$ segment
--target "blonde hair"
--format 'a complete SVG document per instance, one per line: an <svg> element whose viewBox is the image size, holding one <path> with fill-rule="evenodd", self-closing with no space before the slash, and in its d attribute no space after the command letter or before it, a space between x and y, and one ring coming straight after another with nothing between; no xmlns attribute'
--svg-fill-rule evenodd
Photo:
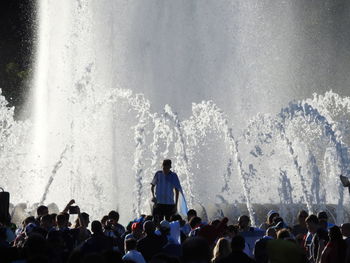
<svg viewBox="0 0 350 263"><path fill-rule="evenodd" d="M217 242L213 250L213 257L211 261L213 263L217 262L221 259L227 256L231 253L231 245L229 241L225 238L220 238Z"/></svg>

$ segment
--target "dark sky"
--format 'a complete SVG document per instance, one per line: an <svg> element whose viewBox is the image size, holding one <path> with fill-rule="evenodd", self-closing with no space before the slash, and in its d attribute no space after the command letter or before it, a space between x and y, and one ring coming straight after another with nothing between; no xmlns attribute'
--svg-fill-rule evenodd
<svg viewBox="0 0 350 263"><path fill-rule="evenodd" d="M22 104L25 94L28 89L28 80L30 79L31 67L31 58L33 43L33 34L35 26L34 0L7 0L0 2L0 30L1 34L0 41L0 87L3 93L11 105L18 106Z"/></svg>

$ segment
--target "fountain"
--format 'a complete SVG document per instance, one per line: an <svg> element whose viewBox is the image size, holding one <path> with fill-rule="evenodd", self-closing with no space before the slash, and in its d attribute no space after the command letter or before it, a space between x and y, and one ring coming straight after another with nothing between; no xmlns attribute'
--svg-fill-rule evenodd
<svg viewBox="0 0 350 263"><path fill-rule="evenodd" d="M332 1L326 1L326 7L310 2L304 11L298 3L249 0L191 1L165 1L150 0L140 1L104 0L50 1L37 1L38 16L37 45L32 93L27 105L33 105L31 121L17 121L13 119L13 109L7 108L5 98L0 97L2 120L0 143L3 187L12 193L12 202L30 211L38 204L56 203L61 208L72 198L86 211L96 218L113 209L120 210L122 222L150 210L150 183L163 158L171 158L182 183L188 204L212 218L225 213L232 218L240 213L249 213L254 224L260 223L267 209L274 207L291 223L300 207L316 213L319 209L327 209L338 223L349 219L348 211L344 211L344 203L350 200L344 193L338 177L339 173L348 174L349 167L348 152L349 137L350 94L331 81L330 70L336 66L331 63L332 40L342 49L345 39L335 39L331 25L324 27L320 21L340 22L332 16ZM313 37L322 40L318 46L309 43L305 29L310 29ZM309 65L314 60L319 62L318 67Z"/></svg>

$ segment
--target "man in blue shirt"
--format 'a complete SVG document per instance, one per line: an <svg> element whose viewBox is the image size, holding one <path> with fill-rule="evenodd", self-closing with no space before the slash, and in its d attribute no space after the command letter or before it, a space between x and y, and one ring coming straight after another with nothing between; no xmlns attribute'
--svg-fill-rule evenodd
<svg viewBox="0 0 350 263"><path fill-rule="evenodd" d="M163 169L156 172L153 179L151 183L152 201L154 202L153 215L158 223L165 218L169 220L170 216L174 215L177 211L177 206L179 197L179 193L181 190L181 186L177 174L171 171L171 160L167 159L163 161ZM174 191L175 193L175 200L174 197Z"/></svg>

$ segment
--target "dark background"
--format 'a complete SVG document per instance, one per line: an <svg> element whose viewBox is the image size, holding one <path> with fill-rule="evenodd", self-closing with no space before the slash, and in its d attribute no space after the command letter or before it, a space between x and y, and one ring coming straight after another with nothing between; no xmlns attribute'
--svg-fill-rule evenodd
<svg viewBox="0 0 350 263"><path fill-rule="evenodd" d="M8 101L10 106L15 106L16 108L15 112L18 114L24 101L26 95L29 89L29 82L31 78L32 68L31 62L33 53L33 49L35 40L34 36L35 30L35 0L6 0L4 1L0 1L0 30L1 34L0 41L0 88L2 89L2 93Z"/></svg>

